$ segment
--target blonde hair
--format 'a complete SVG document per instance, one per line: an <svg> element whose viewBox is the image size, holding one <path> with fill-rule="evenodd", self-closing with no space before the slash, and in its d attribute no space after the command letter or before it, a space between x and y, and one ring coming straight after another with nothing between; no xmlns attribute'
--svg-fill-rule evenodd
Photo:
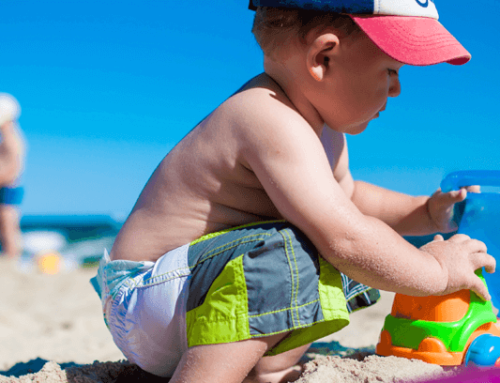
<svg viewBox="0 0 500 383"><path fill-rule="evenodd" d="M313 29L320 26L326 27L331 26L338 30L345 36L361 31L351 18L347 15L330 12L325 12L312 10L266 7L258 7L255 16L252 31L259 45L267 57L276 57L275 53L285 47L291 38L298 37L299 41L304 42L306 35Z"/></svg>

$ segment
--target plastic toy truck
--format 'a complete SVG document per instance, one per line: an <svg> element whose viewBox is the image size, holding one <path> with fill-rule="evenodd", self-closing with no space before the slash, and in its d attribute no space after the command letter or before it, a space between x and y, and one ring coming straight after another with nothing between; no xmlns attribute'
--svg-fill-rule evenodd
<svg viewBox="0 0 500 383"><path fill-rule="evenodd" d="M426 362L447 366L474 364L481 367L500 366L500 325L497 321L493 306L500 309L500 278L497 273L491 274L475 271L488 286L492 301L484 301L471 291L464 290L444 296L414 297L396 294L392 308L391 314L387 316L376 349L377 354L385 356L391 355L422 360ZM464 205L456 205L454 217L459 225L458 233L466 234L473 238L484 241L488 248L488 253L495 257L500 267L500 193L489 192L483 188L481 193L469 193ZM457 190L461 187L473 185L488 186L500 186L500 171L460 171L449 174L440 184L443 191Z"/></svg>

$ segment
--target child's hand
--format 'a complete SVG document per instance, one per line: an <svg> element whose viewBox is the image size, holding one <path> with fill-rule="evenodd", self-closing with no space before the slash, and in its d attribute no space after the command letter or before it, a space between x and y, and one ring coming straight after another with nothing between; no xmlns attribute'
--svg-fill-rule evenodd
<svg viewBox="0 0 500 383"><path fill-rule="evenodd" d="M433 241L420 248L420 250L432 255L438 262L441 265L444 276L447 280L446 286L440 295L446 295L464 289L472 290L481 297L486 300L490 300L491 298L484 283L474 272L483 266L488 273L495 272L496 262L492 256L488 255L486 246L483 242L472 239L468 236L463 234L458 234L445 241L441 235L436 235Z"/></svg>
<svg viewBox="0 0 500 383"><path fill-rule="evenodd" d="M479 186L470 186L466 188L464 187L458 190L444 193L439 189L432 195L428 201L428 213L432 222L435 226L437 232L448 233L457 229L456 223L452 220L454 204L465 200L468 192L480 193L480 189Z"/></svg>

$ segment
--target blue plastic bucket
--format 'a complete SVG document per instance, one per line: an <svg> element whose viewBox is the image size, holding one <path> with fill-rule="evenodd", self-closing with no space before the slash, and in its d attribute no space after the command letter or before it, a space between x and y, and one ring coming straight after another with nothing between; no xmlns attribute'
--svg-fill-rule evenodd
<svg viewBox="0 0 500 383"><path fill-rule="evenodd" d="M457 204L455 208L455 216L459 227L457 233L466 234L472 238L480 240L484 242L488 249L488 254L492 255L497 261L497 270L500 268L500 193L494 192L482 192L480 193L468 193L465 203L465 207ZM500 171L473 170L469 171L460 171L449 174L441 183L441 188L444 193L453 190L457 190L461 187L474 185L487 186L500 186ZM500 273L497 271L492 275L483 271L483 275L486 281L492 300L493 305L500 310Z"/></svg>

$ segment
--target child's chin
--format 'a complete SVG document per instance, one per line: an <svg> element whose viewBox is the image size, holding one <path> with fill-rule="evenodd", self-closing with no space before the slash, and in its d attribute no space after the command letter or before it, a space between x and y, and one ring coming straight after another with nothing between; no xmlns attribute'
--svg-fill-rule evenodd
<svg viewBox="0 0 500 383"><path fill-rule="evenodd" d="M348 128L345 133L352 135L356 135L361 133L366 130L367 126L368 128L369 121L355 126L353 126Z"/></svg>

